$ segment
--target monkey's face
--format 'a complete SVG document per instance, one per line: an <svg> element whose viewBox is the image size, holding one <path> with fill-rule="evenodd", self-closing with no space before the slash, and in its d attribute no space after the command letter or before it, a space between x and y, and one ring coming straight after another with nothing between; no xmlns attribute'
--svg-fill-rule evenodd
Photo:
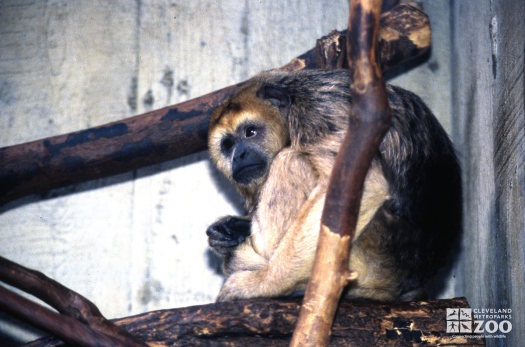
<svg viewBox="0 0 525 347"><path fill-rule="evenodd" d="M215 110L210 122L209 141L209 148L212 159L216 165L238 188L251 190L259 188L265 182L271 162L275 156L288 143L288 132L280 115L278 109L255 95L252 87L236 95L230 100Z"/></svg>

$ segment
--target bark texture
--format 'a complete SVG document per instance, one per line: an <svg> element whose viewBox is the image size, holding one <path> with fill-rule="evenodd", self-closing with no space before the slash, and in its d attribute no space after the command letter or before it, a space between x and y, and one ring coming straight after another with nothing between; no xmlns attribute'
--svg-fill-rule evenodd
<svg viewBox="0 0 525 347"><path fill-rule="evenodd" d="M183 346L288 346L297 318L300 307L300 299L254 299L150 312L135 316L115 320L116 324L150 345ZM484 345L484 339L469 339L446 333L446 308L451 307L465 308L469 305L464 297L451 299L401 303L382 303L366 301L342 301L337 312L329 345L334 346L411 346L420 344L441 345ZM46 338L27 345L32 347L55 346L61 343L57 339Z"/></svg>

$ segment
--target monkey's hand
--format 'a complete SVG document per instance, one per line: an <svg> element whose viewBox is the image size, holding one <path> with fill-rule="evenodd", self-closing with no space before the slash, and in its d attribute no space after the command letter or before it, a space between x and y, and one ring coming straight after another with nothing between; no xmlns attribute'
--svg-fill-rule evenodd
<svg viewBox="0 0 525 347"><path fill-rule="evenodd" d="M251 234L251 221L248 219L240 217L228 216L219 220L213 224L207 229L206 233L208 236L208 242L214 251L220 255L224 256L228 255Z"/></svg>

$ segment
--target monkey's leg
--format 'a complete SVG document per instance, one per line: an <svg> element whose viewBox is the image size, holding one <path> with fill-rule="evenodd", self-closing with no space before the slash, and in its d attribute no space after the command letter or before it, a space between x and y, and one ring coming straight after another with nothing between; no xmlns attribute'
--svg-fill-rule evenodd
<svg viewBox="0 0 525 347"><path fill-rule="evenodd" d="M384 301L401 300L409 300L422 297L424 293L425 278L428 274L420 265L421 252L418 239L421 235L421 230L415 225L396 213L393 200L387 200L382 205L357 239L352 242L352 248L350 258L350 265L353 270L357 271L359 275L357 281L351 284L345 296L353 298L366 298Z"/></svg>

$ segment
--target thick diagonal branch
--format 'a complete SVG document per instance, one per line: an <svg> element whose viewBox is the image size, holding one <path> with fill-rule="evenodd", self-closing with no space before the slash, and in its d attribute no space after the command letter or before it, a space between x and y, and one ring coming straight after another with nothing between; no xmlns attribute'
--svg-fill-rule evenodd
<svg viewBox="0 0 525 347"><path fill-rule="evenodd" d="M352 120L334 165L322 216L321 227L313 271L309 281L295 332L292 341L292 346L326 346L329 340L331 327L342 291L347 284L359 275L348 269L351 240L355 231L364 181L372 159L377 152L380 142L390 126L391 115L381 74L380 66L375 55L375 50L379 26L379 18L382 4L381 0L351 0L347 41L348 61L352 76L350 87L353 102L350 116Z"/></svg>
<svg viewBox="0 0 525 347"><path fill-rule="evenodd" d="M236 90L240 85L235 85L211 93L192 100L137 116L81 131L8 147L0 148L0 204L30 194L44 193L52 189L92 179L104 177L177 158L206 149L209 117L213 109ZM430 28L427 16L418 9L409 5L398 5L382 16L381 21L382 25L378 45L383 70L390 70L405 65L427 53L430 46ZM314 48L294 59L281 69L294 70L309 68L348 68L346 61L346 32L334 32L318 40Z"/></svg>

